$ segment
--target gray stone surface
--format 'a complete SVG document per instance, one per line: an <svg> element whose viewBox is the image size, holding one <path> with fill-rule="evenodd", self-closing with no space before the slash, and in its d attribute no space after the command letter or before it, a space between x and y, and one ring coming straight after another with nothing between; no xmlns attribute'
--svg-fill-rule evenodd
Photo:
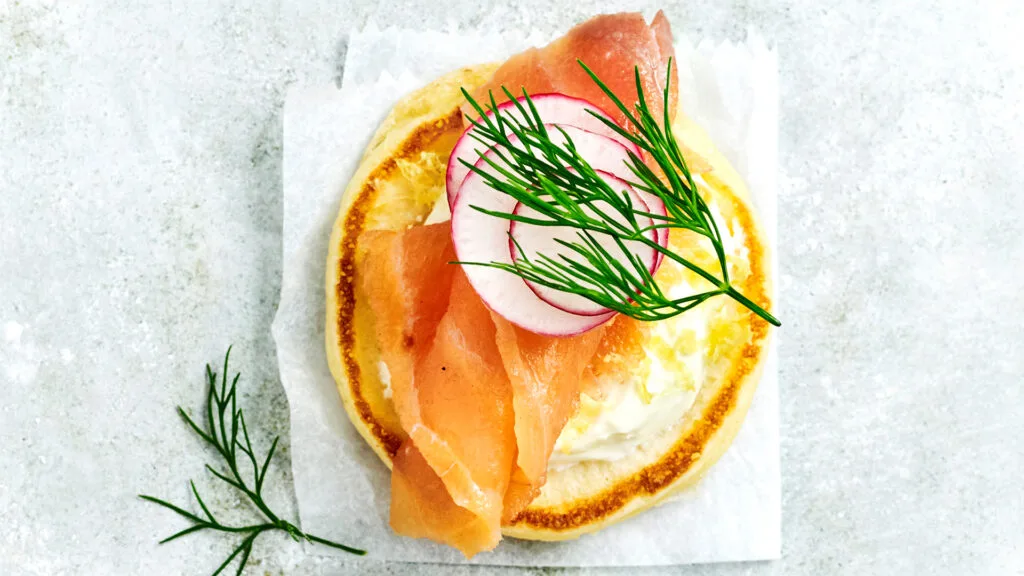
<svg viewBox="0 0 1024 576"><path fill-rule="evenodd" d="M562 5L534 0L486 7L470 1L385 3L336 1L167 3L0 1L0 574L189 574L209 572L227 551L228 541L202 536L157 548L154 542L181 525L176 519L134 499L143 490L187 501L187 477L203 477L199 447L173 416L174 405L196 406L201 396L201 366L235 342L246 389L244 405L260 428L259 443L289 428L269 331L278 296L281 261L281 108L288 85L337 79L347 30L371 20L409 26L537 26L553 31L611 5L591 0ZM783 560L772 563L649 570L649 574L1024 574L1024 328L1024 290L1020 270L1024 257L1024 4L1013 0L862 2L693 0L667 8L678 31L737 39L752 25L779 46L782 90L779 252L783 261L781 355L783 510ZM513 570L384 565L370 560L323 557L274 535L258 546L249 574L506 574ZM270 497L286 513L293 513L286 439ZM215 506L231 509L238 503L218 491ZM620 7L653 11L655 2L633 2Z"/></svg>

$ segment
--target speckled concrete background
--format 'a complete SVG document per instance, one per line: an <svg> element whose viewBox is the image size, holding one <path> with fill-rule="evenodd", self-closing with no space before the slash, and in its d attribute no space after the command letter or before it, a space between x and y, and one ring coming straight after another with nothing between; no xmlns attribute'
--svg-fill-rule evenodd
<svg viewBox="0 0 1024 576"><path fill-rule="evenodd" d="M281 206L281 108L287 85L326 83L339 76L346 30L369 21L410 26L538 26L552 31L612 5L588 0L564 6L533 0L484 9L473 1L380 3L364 0L184 4L113 1L84 3L0 0L0 489L0 574L193 574L210 572L228 548L225 539L200 536L158 548L153 542L180 526L176 519L134 499L143 490L187 501L186 478L203 476L199 447L174 418L174 405L198 405L202 366L235 342L251 421L260 423L260 442L289 428L269 331L279 291ZM645 571L651 574L1024 574L1024 328L1024 293L1020 270L1024 254L1024 4L1016 0L859 2L692 0L667 8L677 29L689 34L738 38L752 25L779 46L782 108L779 249L783 258L781 355L783 503L783 558L780 562ZM367 560L322 558L274 535L258 546L249 574L506 574L513 570L386 565ZM288 513L295 511L286 461L273 474L270 499ZM652 12L659 2L615 5ZM238 503L224 496L214 505L230 508Z"/></svg>

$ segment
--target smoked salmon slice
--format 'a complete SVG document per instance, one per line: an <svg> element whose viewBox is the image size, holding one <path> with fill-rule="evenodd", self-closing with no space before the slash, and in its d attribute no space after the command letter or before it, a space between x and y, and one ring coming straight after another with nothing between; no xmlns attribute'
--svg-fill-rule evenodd
<svg viewBox="0 0 1024 576"><path fill-rule="evenodd" d="M512 520L536 495L544 482L548 463L557 438L577 407L583 372L593 357L601 341L604 328L600 327L576 336L556 338L536 334L523 329L492 313L495 326L498 349L512 388L515 436L518 448L516 460L517 470L505 502L505 520Z"/></svg>
<svg viewBox="0 0 1024 576"><path fill-rule="evenodd" d="M670 58L674 56L671 28L666 17L660 10L649 26L640 13L623 13L597 16L574 27L564 36L541 48L532 48L513 56L497 69L492 79L473 94L477 102L487 102L491 91L498 103L508 100L501 88L505 86L517 97L525 90L530 94L557 92L587 100L607 112L621 126L627 126L626 117L593 81L576 60L581 59L631 110L638 97L633 67L639 68L641 83L648 104L655 117L661 119L663 112L663 96ZM670 88L670 114L674 117L678 95L675 67Z"/></svg>
<svg viewBox="0 0 1024 576"><path fill-rule="evenodd" d="M476 551L488 550L496 545L500 536L485 519L455 504L445 484L430 466L411 440L405 440L393 459L390 514L390 524L396 533L415 538L427 538L439 542L452 542L457 539L459 549L469 557Z"/></svg>
<svg viewBox="0 0 1024 576"><path fill-rule="evenodd" d="M392 485L402 496L392 502L392 525L397 531L411 535L427 534L432 538L460 549L467 557L495 546L499 540L504 498L509 484L517 450L512 407L512 391L496 344L495 327L487 310L459 268L450 266L455 270L446 312L438 324L430 346L414 362L412 385L393 392L405 396L396 408L411 443L427 467L422 467L412 453L394 463ZM446 509L440 529L433 519L410 525L417 512L432 506ZM436 499L436 490L426 489L440 481L457 511ZM423 284L429 285L429 278L420 278Z"/></svg>
<svg viewBox="0 0 1024 576"><path fill-rule="evenodd" d="M378 341L392 376L392 397L402 425L409 437L393 461L391 523L396 532L413 537L425 537L457 547L468 556L494 547L500 539L500 526L525 508L543 485L548 459L559 434L576 407L580 377L601 339L601 328L570 338L551 338L534 334L512 325L486 308L458 267L448 264L453 257L447 223L394 232L370 232L364 237L368 250L361 269L362 281L376 319ZM436 288L448 284L447 292Z"/></svg>
<svg viewBox="0 0 1024 576"><path fill-rule="evenodd" d="M450 288L456 267L447 264L455 258L448 222L415 227L403 231L368 231L361 238L359 243L367 248L358 271L363 289L375 318L375 325L381 356L391 375L393 400L400 415L412 408L402 404L411 397L407 389L412 385L414 361L429 345L439 322L447 310Z"/></svg>
<svg viewBox="0 0 1024 576"><path fill-rule="evenodd" d="M392 378L392 397L403 428L409 436L393 460L391 522L394 531L412 537L426 537L454 546L469 556L495 546L499 540L503 503L516 452L510 389L496 344L495 328L488 312L459 268L450 264L455 258L447 222L399 231L368 231L360 241L368 247L359 270L364 291L375 316L377 341Z"/></svg>

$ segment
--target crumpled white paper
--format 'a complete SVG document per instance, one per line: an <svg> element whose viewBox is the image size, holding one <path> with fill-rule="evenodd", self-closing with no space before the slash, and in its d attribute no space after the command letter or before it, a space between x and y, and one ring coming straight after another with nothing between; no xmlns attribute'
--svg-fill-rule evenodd
<svg viewBox="0 0 1024 576"><path fill-rule="evenodd" d="M545 39L499 34L425 32L370 28L350 35L342 87L295 88L288 94L284 115L284 259L281 301L273 326L281 377L291 409L291 455L302 528L325 537L367 549L372 557L398 561L460 563L466 561L457 551L426 541L398 537L388 528L389 472L349 423L327 364L324 349L324 271L330 233L342 193L373 131L399 98L437 76L461 66L500 59ZM532 566L637 566L774 559L780 555L780 492L777 369L773 350L750 412L731 448L698 486L669 503L593 535L558 544L505 539L495 551L478 555L472 563ZM778 87L776 57L753 32L744 44L682 41L676 46L683 102L688 114L701 123L748 183L774 245L776 200Z"/></svg>

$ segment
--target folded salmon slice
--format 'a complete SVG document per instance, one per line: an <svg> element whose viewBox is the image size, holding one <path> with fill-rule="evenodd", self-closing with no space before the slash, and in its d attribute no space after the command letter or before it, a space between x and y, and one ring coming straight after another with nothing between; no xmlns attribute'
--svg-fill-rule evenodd
<svg viewBox="0 0 1024 576"><path fill-rule="evenodd" d="M366 282L391 278L405 284L399 289L381 288L371 293L371 304L386 320L377 334L384 358L392 373L392 395L401 424L409 437L393 460L391 525L399 533L414 537L427 537L460 549L467 557L494 547L500 539L501 513L516 454L511 389L496 345L495 328L488 312L459 268L448 264L448 257L416 258L415 253L448 254L451 236L418 232L419 226L392 237L385 253L405 252L403 256L378 259L368 254ZM449 278L450 289L446 294L435 280ZM372 271L397 265L387 273ZM438 304L444 315L436 321Z"/></svg>
<svg viewBox="0 0 1024 576"><path fill-rule="evenodd" d="M401 414L403 423L410 422L406 429L416 446L445 484L455 503L486 520L498 538L503 501L516 453L511 389L495 341L495 328L489 313L462 272L458 269L453 280L449 309L439 324L430 350L416 361L413 378L413 390L419 414Z"/></svg>
<svg viewBox="0 0 1024 576"><path fill-rule="evenodd" d="M517 449L515 440L511 389L496 343L494 322L459 267L449 264L455 258L447 222L400 231L367 232L362 240L368 248L360 267L361 282L375 316L378 343L392 378L392 397L403 428L409 437L393 460L391 522L395 531L413 537L427 537L456 547L469 556L495 546L500 539L500 521Z"/></svg>
<svg viewBox="0 0 1024 576"><path fill-rule="evenodd" d="M649 26L639 12L597 16L574 27L564 36L541 48L532 48L512 57L497 69L492 79L473 94L478 101L487 101L492 90L497 103L507 100L502 89L503 85L518 97L524 88L530 94L558 92L590 101L610 114L620 126L626 126L626 117L591 79L576 60L581 59L631 110L638 98L634 73L635 68L639 69L642 87L648 104L655 117L661 119L663 111L663 96L670 58L674 56L671 28L666 17L660 10ZM675 67L670 88L670 113L674 116L678 94Z"/></svg>
<svg viewBox="0 0 1024 576"><path fill-rule="evenodd" d="M416 227L403 231L367 231L361 238L359 243L367 248L358 271L363 289L375 318L375 326L382 359L388 367L392 383L392 397L400 416L415 409L404 403L409 400L415 359L423 354L431 342L439 322L447 310L449 294L456 267L447 264L455 259L448 222ZM407 431L410 424L403 421L403 426Z"/></svg>
<svg viewBox="0 0 1024 576"><path fill-rule="evenodd" d="M401 423L409 437L393 460L391 523L396 532L413 537L425 537L454 546L469 556L494 547L500 539L500 523L510 521L534 499L542 485L552 448L578 401L580 377L601 339L601 328L569 339L539 336L512 325L487 309L458 267L447 263L453 258L447 223L394 232L372 232L363 237L368 249L359 271L377 322L377 339L392 376L392 395Z"/></svg>
<svg viewBox="0 0 1024 576"><path fill-rule="evenodd" d="M576 336L555 338L532 333L508 322L498 315L492 313L496 331L497 343L504 367L512 386L515 437L518 448L515 473L505 501L504 520L510 521L535 498L544 482L548 463L555 443L566 423L577 408L583 372L593 357L602 339L604 328L600 327Z"/></svg>
<svg viewBox="0 0 1024 576"><path fill-rule="evenodd" d="M415 538L426 538L455 546L469 557L476 552L493 548L500 537L487 520L455 504L446 486L411 440L405 440L394 458L391 490L390 523L396 533Z"/></svg>

